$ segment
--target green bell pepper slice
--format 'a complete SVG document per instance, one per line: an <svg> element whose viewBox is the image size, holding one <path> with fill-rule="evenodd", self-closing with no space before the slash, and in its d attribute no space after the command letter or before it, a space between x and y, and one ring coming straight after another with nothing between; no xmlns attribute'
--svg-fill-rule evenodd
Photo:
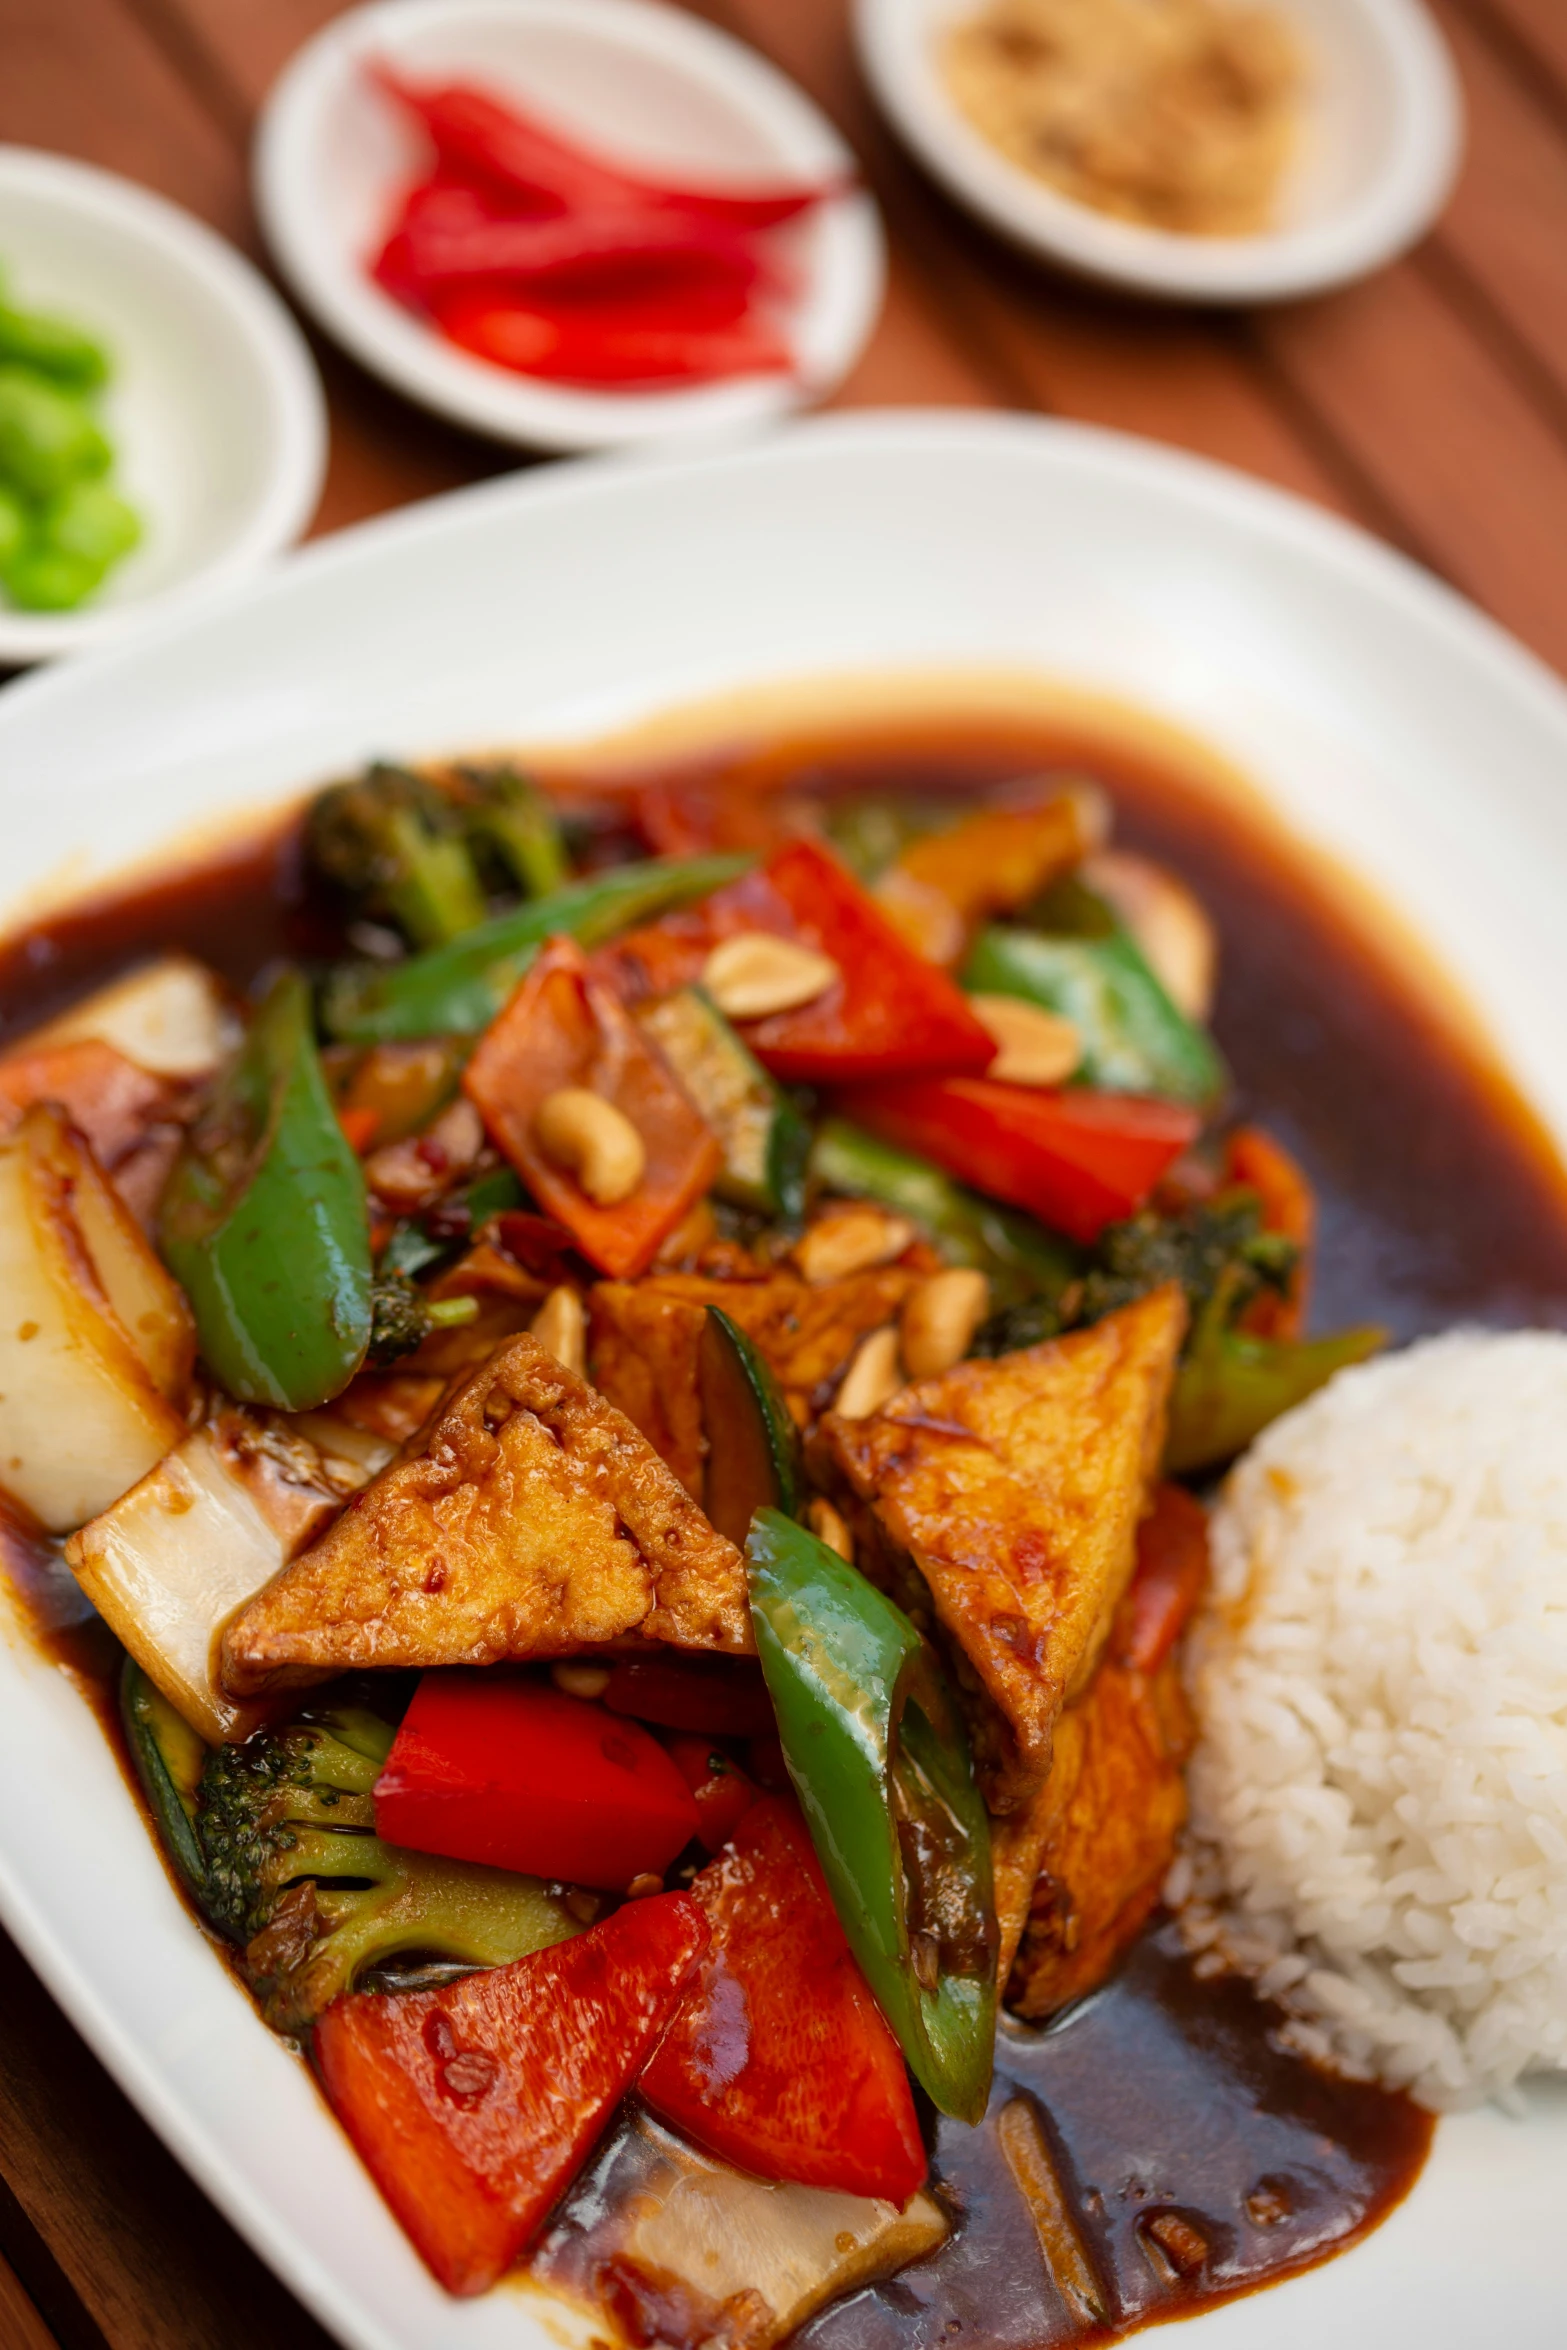
<svg viewBox="0 0 1567 2350"><path fill-rule="evenodd" d="M364 1358L371 1331L372 1267L363 1172L337 1120L316 1052L308 987L300 974L289 970L275 981L252 1021L245 1045L192 1134L164 1194L160 1231L163 1254L190 1301L202 1354L220 1383L237 1399L297 1412L323 1404L347 1385Z"/></svg>
<svg viewBox="0 0 1567 2350"><path fill-rule="evenodd" d="M1206 1107L1219 1098L1228 1082L1224 1064L1208 1035L1177 1008L1130 935L1119 927L1102 936L1061 936L991 925L976 938L961 977L967 992L1016 996L1071 1020L1082 1039L1083 1058L1071 1081L1103 1091L1151 1095Z"/></svg>
<svg viewBox="0 0 1567 2350"><path fill-rule="evenodd" d="M727 885L755 862L750 856L715 855L622 866L578 881L481 924L448 944L391 966L343 967L327 985L321 1011L328 1034L342 1042L370 1043L448 1034L478 1034L494 1020L548 938L567 933L587 948Z"/></svg>
<svg viewBox="0 0 1567 2350"><path fill-rule="evenodd" d="M1222 1467L1244 1450L1274 1420L1303 1401L1340 1370L1365 1360L1386 1344L1386 1331L1370 1326L1354 1328L1317 1339L1273 1340L1222 1324L1222 1300L1202 1316L1178 1370L1172 1393L1164 1465L1167 1475L1187 1475Z"/></svg>
<svg viewBox="0 0 1567 2350"><path fill-rule="evenodd" d="M784 1752L845 1936L917 2079L940 2111L972 2124L985 2112L993 2068L997 1999L997 1938L988 1817L975 1785L967 1742L951 1692L932 1651L906 1615L836 1553L775 1509L758 1511L747 1544L753 1626Z"/></svg>
<svg viewBox="0 0 1567 2350"><path fill-rule="evenodd" d="M1040 1294L1056 1298L1082 1269L1078 1250L1027 1215L967 1189L926 1160L880 1140L842 1118L829 1118L818 1128L808 1167L812 1179L828 1192L868 1199L916 1222L948 1264L979 1268L990 1277L992 1306L999 1310Z"/></svg>

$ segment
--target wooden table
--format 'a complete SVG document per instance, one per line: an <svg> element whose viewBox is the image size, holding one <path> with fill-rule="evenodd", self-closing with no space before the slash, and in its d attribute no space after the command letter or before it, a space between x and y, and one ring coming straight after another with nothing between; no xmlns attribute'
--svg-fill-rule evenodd
<svg viewBox="0 0 1567 2350"><path fill-rule="evenodd" d="M1550 662L1567 671L1567 7L1562 0L1433 0L1467 86L1469 161L1447 217L1420 251L1368 283L1328 299L1252 316L1158 314L1064 286L1001 250L922 181L873 114L850 57L844 0L699 0L701 12L760 46L825 104L857 148L889 218L890 295L877 332L840 405L940 404L1048 412L1108 424L1222 459L1334 508L1382 534L1476 599ZM327 2339L228 2230L111 2084L3 1936L0 1943L0 2350L323 2350ZM0 137L83 156L156 186L258 254L245 172L249 129L267 86L291 50L337 10L337 0L0 0ZM513 458L421 415L318 343L332 408L332 456L317 532L503 469Z"/></svg>

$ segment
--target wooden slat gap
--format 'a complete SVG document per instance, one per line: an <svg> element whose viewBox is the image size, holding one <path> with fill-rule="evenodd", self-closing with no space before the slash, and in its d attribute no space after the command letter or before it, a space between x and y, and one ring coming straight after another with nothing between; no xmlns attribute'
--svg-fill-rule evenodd
<svg viewBox="0 0 1567 2350"><path fill-rule="evenodd" d="M189 92L244 155L250 137L252 110L242 89L226 70L220 56L195 28L183 9L167 0L122 0L122 4L160 51Z"/></svg>
<svg viewBox="0 0 1567 2350"><path fill-rule="evenodd" d="M1416 252L1414 262L1445 303L1466 322L1554 430L1567 442L1567 388L1519 331L1463 257L1444 242L1434 238Z"/></svg>
<svg viewBox="0 0 1567 2350"><path fill-rule="evenodd" d="M1531 100L1550 113L1567 136L1567 76L1557 59L1543 46L1535 42L1515 20L1492 4L1494 0L1452 0L1452 4L1468 21Z"/></svg>

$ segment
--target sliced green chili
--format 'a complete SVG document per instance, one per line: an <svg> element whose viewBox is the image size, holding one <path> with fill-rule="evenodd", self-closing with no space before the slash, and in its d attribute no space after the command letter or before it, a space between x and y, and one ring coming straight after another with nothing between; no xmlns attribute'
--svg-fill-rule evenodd
<svg viewBox="0 0 1567 2350"><path fill-rule="evenodd" d="M966 1736L934 1652L906 1616L835 1552L775 1509L758 1512L747 1544L754 1629L786 1759L845 1934L915 2076L941 2111L974 2124L985 2111L992 2074L997 1997L997 1941L987 1812L975 1787Z"/></svg>
<svg viewBox="0 0 1567 2350"><path fill-rule="evenodd" d="M1073 1080L1101 1091L1144 1094L1205 1106L1218 1098L1227 1082L1224 1064L1208 1036L1176 1007L1130 935L1119 928L1104 936L1060 936L992 925L979 933L961 977L969 992L1009 995L1033 1002L1072 1021L1082 1041L1083 1055Z"/></svg>
<svg viewBox="0 0 1567 2350"><path fill-rule="evenodd" d="M280 975L255 1015L245 1045L191 1135L164 1196L160 1236L164 1255L191 1302L202 1355L223 1386L237 1399L297 1411L320 1405L345 1387L364 1357L371 1330L371 1254L363 1175L336 1117L315 1049L308 987L297 971Z"/></svg>

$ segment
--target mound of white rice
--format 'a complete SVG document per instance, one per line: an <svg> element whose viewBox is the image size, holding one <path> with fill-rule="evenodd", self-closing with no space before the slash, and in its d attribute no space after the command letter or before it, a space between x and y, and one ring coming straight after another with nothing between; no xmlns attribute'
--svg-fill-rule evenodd
<svg viewBox="0 0 1567 2350"><path fill-rule="evenodd" d="M1191 1773L1196 1862L1178 1863L1172 1892L1216 1893L1218 1907L1187 1909L1189 1937L1238 1947L1299 2018L1303 2043L1447 2108L1503 2093L1527 2070L1567 2066L1567 1335L1452 1334L1347 1373L1271 1428L1232 1474L1214 1521L1215 1593L1192 1646L1192 1680L1204 1734Z"/></svg>

